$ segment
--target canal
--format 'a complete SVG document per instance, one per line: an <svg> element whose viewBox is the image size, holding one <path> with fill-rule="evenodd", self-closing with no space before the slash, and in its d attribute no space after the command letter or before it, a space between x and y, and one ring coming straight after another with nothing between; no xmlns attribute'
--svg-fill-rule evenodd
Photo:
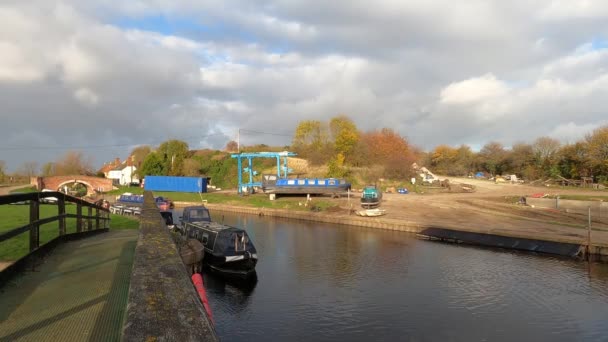
<svg viewBox="0 0 608 342"><path fill-rule="evenodd" d="M246 286L226 282L212 275L205 275L205 281L218 335L224 341L516 341L608 341L608 264L588 264L567 259L514 252L453 245L419 240L411 234L371 229L241 215L215 213L214 219L228 224L246 228L258 250L257 283Z"/></svg>

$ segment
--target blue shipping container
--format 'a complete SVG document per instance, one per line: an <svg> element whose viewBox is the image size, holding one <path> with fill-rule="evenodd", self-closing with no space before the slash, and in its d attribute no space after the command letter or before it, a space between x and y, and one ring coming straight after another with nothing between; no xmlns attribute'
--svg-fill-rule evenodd
<svg viewBox="0 0 608 342"><path fill-rule="evenodd" d="M145 190L156 191L181 192L207 192L207 178L197 177L162 176L145 176L144 185Z"/></svg>

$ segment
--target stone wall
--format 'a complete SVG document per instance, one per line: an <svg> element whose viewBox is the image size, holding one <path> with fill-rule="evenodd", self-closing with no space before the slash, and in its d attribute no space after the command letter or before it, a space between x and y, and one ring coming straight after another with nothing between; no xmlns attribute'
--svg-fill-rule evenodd
<svg viewBox="0 0 608 342"><path fill-rule="evenodd" d="M175 245L155 203L152 193L148 191L144 193L144 204L142 212L139 236L135 254L128 301L127 316L123 332L123 341L218 341L215 331L194 288L192 283Z"/></svg>

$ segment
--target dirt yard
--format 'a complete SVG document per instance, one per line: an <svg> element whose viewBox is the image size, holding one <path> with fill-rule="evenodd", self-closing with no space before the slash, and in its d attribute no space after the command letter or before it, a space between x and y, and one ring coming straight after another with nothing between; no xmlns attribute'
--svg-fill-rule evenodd
<svg viewBox="0 0 608 342"><path fill-rule="evenodd" d="M544 193L552 195L576 194L581 195L608 195L608 191L573 188L569 189L536 187L519 184L501 183L497 184L483 180L450 178L450 183L462 183L475 185L476 191L472 193L394 194L384 193L381 208L387 210L386 219L405 220L423 225L513 236L559 241L584 243L587 239L587 215L560 212L554 209L533 208L516 204L516 198L537 193ZM592 218L592 241L601 245L608 244L608 211L604 217ZM358 199L359 194L355 194L355 198L351 200L355 209L360 210ZM340 199L340 207L348 208L347 199Z"/></svg>

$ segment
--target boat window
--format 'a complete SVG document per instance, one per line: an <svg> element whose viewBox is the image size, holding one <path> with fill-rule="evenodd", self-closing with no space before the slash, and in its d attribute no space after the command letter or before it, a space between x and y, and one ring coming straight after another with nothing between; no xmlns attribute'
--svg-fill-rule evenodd
<svg viewBox="0 0 608 342"><path fill-rule="evenodd" d="M208 233L203 233L202 240L203 245L205 245L206 247L208 240Z"/></svg>
<svg viewBox="0 0 608 342"><path fill-rule="evenodd" d="M298 179L298 185L304 185L306 184L306 180L304 179Z"/></svg>
<svg viewBox="0 0 608 342"><path fill-rule="evenodd" d="M295 185L296 183L294 182L296 181L291 179L287 181L287 184L290 185Z"/></svg>
<svg viewBox="0 0 608 342"><path fill-rule="evenodd" d="M234 246L235 251L245 251L248 240L248 238L244 232L242 233L237 233L233 234L233 238Z"/></svg>
<svg viewBox="0 0 608 342"><path fill-rule="evenodd" d="M329 185L337 185L337 184L336 180L332 180L334 179L330 180L329 181Z"/></svg>
<svg viewBox="0 0 608 342"><path fill-rule="evenodd" d="M195 209L197 210L192 210L189 212L190 216L189 215L189 220L193 222L200 221L210 221L210 218L208 210L204 209Z"/></svg>

